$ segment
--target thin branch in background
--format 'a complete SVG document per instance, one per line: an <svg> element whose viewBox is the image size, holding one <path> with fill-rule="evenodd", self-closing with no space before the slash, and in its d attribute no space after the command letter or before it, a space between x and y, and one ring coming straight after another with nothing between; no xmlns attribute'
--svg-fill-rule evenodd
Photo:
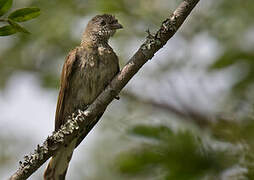
<svg viewBox="0 0 254 180"><path fill-rule="evenodd" d="M10 177L10 180L23 180L28 178L32 174L44 163L54 154L62 147L69 144L81 131L88 134L97 122L94 117L96 117L99 113L104 111L106 108L120 92L123 88L128 82L148 60L152 58L156 52L164 46L167 42L176 32L193 9L200 0L184 0L177 8L172 15L163 22L160 28L154 36L150 34L147 37L145 41L134 55L123 68L120 73L116 76L106 88L90 106L84 111L80 111L76 114L69 118L66 124L60 128L57 132L55 132L44 141L43 145L38 145L33 154L26 156L23 162L20 161L20 166L18 170Z"/></svg>
<svg viewBox="0 0 254 180"><path fill-rule="evenodd" d="M211 118L205 114L201 112L193 110L186 106L184 109L184 111L179 109L173 105L168 103L157 102L157 101L150 99L145 98L141 98L130 92L126 92L126 90L123 95L127 98L138 102L143 104L151 106L158 109L175 115L183 119L194 122L196 124L201 127L205 127L209 126L211 122Z"/></svg>

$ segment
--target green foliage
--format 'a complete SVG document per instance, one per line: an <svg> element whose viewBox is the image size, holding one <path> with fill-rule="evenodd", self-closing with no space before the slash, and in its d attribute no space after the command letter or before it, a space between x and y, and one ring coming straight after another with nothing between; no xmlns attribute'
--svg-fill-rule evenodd
<svg viewBox="0 0 254 180"><path fill-rule="evenodd" d="M254 143L253 139L254 135L254 124L253 117L246 118L245 116L246 119L239 121L226 120L222 119L216 123L212 126L213 137L221 141L234 144L237 148L237 146L241 145L240 152L240 153L234 157L238 159L238 163L245 167L247 169L248 169L247 173L245 174L246 178L253 179L254 175L254 163L253 165L254 157Z"/></svg>
<svg viewBox="0 0 254 180"><path fill-rule="evenodd" d="M0 36L6 36L14 34L17 32L20 32L28 34L30 32L16 22L22 22L30 20L39 16L40 14L40 9L38 8L21 8L23 9L14 10L16 11L10 13L10 15L6 18L0 19L0 22L8 23L9 25L10 26L6 26L0 27ZM12 0L1 0L0 3L0 16L4 15L11 7L12 5Z"/></svg>
<svg viewBox="0 0 254 180"><path fill-rule="evenodd" d="M254 66L254 56L253 52L240 51L238 50L231 49L227 51L221 56L211 65L211 69L220 69L228 67L233 64L239 62L245 62L251 65L252 66Z"/></svg>
<svg viewBox="0 0 254 180"><path fill-rule="evenodd" d="M15 34L17 31L14 27L10 25L5 25L7 26L0 27L0 36L7 36L13 34Z"/></svg>
<svg viewBox="0 0 254 180"><path fill-rule="evenodd" d="M208 145L205 146L196 135L187 131L183 132L173 133L167 126L138 126L131 130L132 134L144 137L152 141L148 141L139 148L133 149L131 151L121 154L120 155L117 160L117 166L119 167L119 171L124 175L136 176L138 175L143 176L154 177L153 179L182 180L196 180L208 175L212 176L216 176L235 162L233 157L223 151L213 149Z"/></svg>
<svg viewBox="0 0 254 180"><path fill-rule="evenodd" d="M210 69L217 70L222 70L231 66L232 65L241 64L245 65L245 69L241 70L245 73L241 73L244 75L234 86L233 90L237 93L242 93L249 89L247 88L251 86L254 84L254 55L252 51L244 51L232 49L231 49L227 51L214 62L210 67Z"/></svg>
<svg viewBox="0 0 254 180"><path fill-rule="evenodd" d="M8 17L8 19L10 19L17 22L22 22L30 20L39 16L40 14L40 9L38 8L24 8L16 10L15 11L11 13Z"/></svg>
<svg viewBox="0 0 254 180"><path fill-rule="evenodd" d="M29 32L24 28L20 25L14 21L10 19L8 19L9 24L13 27L16 31L25 33L29 34Z"/></svg>
<svg viewBox="0 0 254 180"><path fill-rule="evenodd" d="M12 4L13 1L11 0L0 0L0 16L4 15L7 11L11 8Z"/></svg>
<svg viewBox="0 0 254 180"><path fill-rule="evenodd" d="M98 0L97 2L96 0L96 6L103 12L108 12L109 8L111 12L127 12L126 5L125 7L124 1L120 0L121 1L110 0L106 1L102 0Z"/></svg>
<svg viewBox="0 0 254 180"><path fill-rule="evenodd" d="M134 128L130 130L130 134L131 133L137 136L142 136L148 138L148 137L153 138L158 140L162 138L166 135L167 135L167 136L172 134L171 130L167 127L162 125L157 127L155 127L144 125L137 125L139 126L135 126Z"/></svg>

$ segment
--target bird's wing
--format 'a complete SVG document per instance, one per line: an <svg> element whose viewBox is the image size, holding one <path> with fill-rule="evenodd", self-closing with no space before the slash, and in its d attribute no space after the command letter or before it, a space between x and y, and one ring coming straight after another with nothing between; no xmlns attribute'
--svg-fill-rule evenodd
<svg viewBox="0 0 254 180"><path fill-rule="evenodd" d="M65 99L66 99L70 84L70 79L73 73L74 65L75 62L77 58L77 48L73 50L68 54L68 55L63 66L63 67L60 84L60 91L59 93L57 105L55 117L55 130L58 130L64 122L63 112L64 112Z"/></svg>

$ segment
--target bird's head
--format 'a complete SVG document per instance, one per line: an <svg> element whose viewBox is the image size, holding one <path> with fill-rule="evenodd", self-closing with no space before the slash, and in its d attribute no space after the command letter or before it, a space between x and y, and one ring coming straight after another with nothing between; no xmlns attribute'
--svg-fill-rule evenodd
<svg viewBox="0 0 254 180"><path fill-rule="evenodd" d="M117 29L119 29L123 28L123 27L114 16L108 14L104 14L102 15L98 15L92 18L88 23L83 36L83 40L85 40L85 41L89 39L95 42L97 42L102 41L107 42L110 37L113 36Z"/></svg>

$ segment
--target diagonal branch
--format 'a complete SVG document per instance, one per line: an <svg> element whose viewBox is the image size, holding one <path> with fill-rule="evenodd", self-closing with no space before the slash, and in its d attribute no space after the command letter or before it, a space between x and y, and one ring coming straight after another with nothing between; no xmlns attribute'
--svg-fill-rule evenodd
<svg viewBox="0 0 254 180"><path fill-rule="evenodd" d="M151 99L141 98L130 92L127 91L120 93L125 96L124 97L135 101L142 104L151 106L160 110L164 110L164 111L177 116L185 120L194 122L197 125L202 128L206 128L207 126L211 125L212 121L212 117L211 117L208 115L188 107L184 107L184 111L179 109L173 105L167 103L159 102L155 101Z"/></svg>
<svg viewBox="0 0 254 180"><path fill-rule="evenodd" d="M24 157L24 161L22 163L20 160L20 166L18 170L10 177L10 180L21 180L26 179L32 174L44 163L63 146L67 145L78 135L80 131L89 133L90 131L97 122L94 120L97 115L105 110L106 108L120 92L123 88L128 82L148 60L152 58L157 51L164 46L169 39L174 35L195 6L200 0L184 0L177 8L172 15L163 22L160 28L154 36L149 33L145 41L134 55L123 68L119 74L115 77L107 87L88 108L84 111L80 111L76 114L69 118L69 119L65 125L60 128L57 132L53 132L53 134L46 139L43 145L38 145L33 154Z"/></svg>

